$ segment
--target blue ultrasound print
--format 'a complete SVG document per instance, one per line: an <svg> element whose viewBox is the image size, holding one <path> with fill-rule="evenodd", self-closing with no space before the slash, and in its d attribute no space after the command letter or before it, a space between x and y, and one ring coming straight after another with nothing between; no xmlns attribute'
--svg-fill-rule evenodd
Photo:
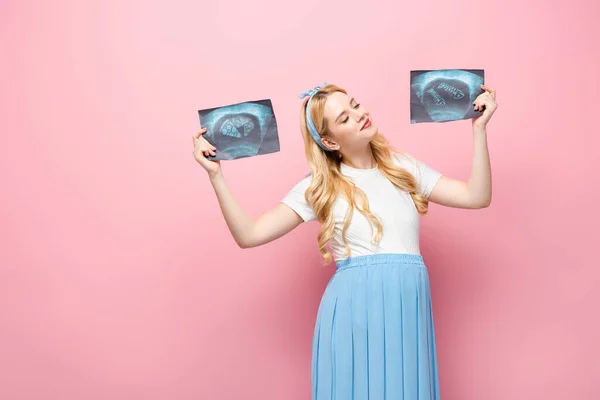
<svg viewBox="0 0 600 400"><path fill-rule="evenodd" d="M201 126L207 128L204 138L217 148L216 156L210 156L209 159L218 160L229 160L254 156L276 152L280 150L276 120L270 99L235 104L222 107L203 110L199 110Z"/></svg>
<svg viewBox="0 0 600 400"><path fill-rule="evenodd" d="M472 102L484 91L480 87L484 82L484 70L472 70L446 69L448 70L411 71L411 123L428 122L442 122L467 119L480 115L481 111L474 111Z"/></svg>

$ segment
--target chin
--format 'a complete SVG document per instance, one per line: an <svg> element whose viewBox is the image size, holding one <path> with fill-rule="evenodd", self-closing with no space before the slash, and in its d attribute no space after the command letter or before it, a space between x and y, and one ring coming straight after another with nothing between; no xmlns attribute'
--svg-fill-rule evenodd
<svg viewBox="0 0 600 400"><path fill-rule="evenodd" d="M361 132L361 133L369 138L369 140L373 138L377 135L378 131L377 125L373 124L372 125Z"/></svg>

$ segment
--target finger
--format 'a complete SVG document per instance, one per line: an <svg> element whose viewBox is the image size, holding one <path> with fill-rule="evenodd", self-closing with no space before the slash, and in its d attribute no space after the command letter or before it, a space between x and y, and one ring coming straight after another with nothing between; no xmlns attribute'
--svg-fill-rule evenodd
<svg viewBox="0 0 600 400"><path fill-rule="evenodd" d="M215 149L217 148L205 139L203 138L201 139L204 146L208 148L211 148L213 150L217 150Z"/></svg>
<svg viewBox="0 0 600 400"><path fill-rule="evenodd" d="M482 94L477 97L476 102L480 110L482 107L482 106L488 103L493 100L491 96L487 92Z"/></svg>
<svg viewBox="0 0 600 400"><path fill-rule="evenodd" d="M215 155L215 150L214 150L209 147L204 146L201 151L206 155Z"/></svg>
<svg viewBox="0 0 600 400"><path fill-rule="evenodd" d="M491 100L485 104L484 107L485 110L489 110L490 112L494 112L496 108L496 103L492 100Z"/></svg>
<svg viewBox="0 0 600 400"><path fill-rule="evenodd" d="M485 92L481 94L476 97L475 102L480 102L487 96L489 95L487 94L489 93Z"/></svg>
<svg viewBox="0 0 600 400"><path fill-rule="evenodd" d="M483 112L490 108L490 104L491 104L489 99L485 99L480 105L479 108L480 112Z"/></svg>
<svg viewBox="0 0 600 400"><path fill-rule="evenodd" d="M212 144L207 140L203 137L198 139L202 142L202 143L208 147L212 146Z"/></svg>
<svg viewBox="0 0 600 400"><path fill-rule="evenodd" d="M495 95L496 92L497 91L485 85L481 85L481 88L487 92L493 95Z"/></svg>
<svg viewBox="0 0 600 400"><path fill-rule="evenodd" d="M198 138L202 135L207 131L207 127L203 128L194 136L197 138Z"/></svg>
<svg viewBox="0 0 600 400"><path fill-rule="evenodd" d="M476 100L476 105L475 110L478 111L482 111L486 103L484 98L483 98Z"/></svg>

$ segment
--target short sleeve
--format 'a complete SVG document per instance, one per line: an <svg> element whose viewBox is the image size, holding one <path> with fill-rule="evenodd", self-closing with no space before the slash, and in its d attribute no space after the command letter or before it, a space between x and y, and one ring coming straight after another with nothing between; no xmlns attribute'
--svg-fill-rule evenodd
<svg viewBox="0 0 600 400"><path fill-rule="evenodd" d="M305 193L310 184L312 176L308 175L294 186L281 201L283 203L291 208L306 222L316 219L312 207L307 202L305 198Z"/></svg>
<svg viewBox="0 0 600 400"><path fill-rule="evenodd" d="M435 169L405 153L397 154L395 156L398 165L407 170L415 177L420 191L424 196L429 197L436 184L443 175Z"/></svg>

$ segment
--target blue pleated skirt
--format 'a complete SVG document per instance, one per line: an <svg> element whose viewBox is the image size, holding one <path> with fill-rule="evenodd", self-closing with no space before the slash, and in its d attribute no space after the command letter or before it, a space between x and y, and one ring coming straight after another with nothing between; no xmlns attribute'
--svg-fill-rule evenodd
<svg viewBox="0 0 600 400"><path fill-rule="evenodd" d="M378 254L348 258L337 263L337 269L328 284L319 306L312 345L312 400L440 400L440 393L429 278L427 269L420 255L404 254Z"/></svg>

